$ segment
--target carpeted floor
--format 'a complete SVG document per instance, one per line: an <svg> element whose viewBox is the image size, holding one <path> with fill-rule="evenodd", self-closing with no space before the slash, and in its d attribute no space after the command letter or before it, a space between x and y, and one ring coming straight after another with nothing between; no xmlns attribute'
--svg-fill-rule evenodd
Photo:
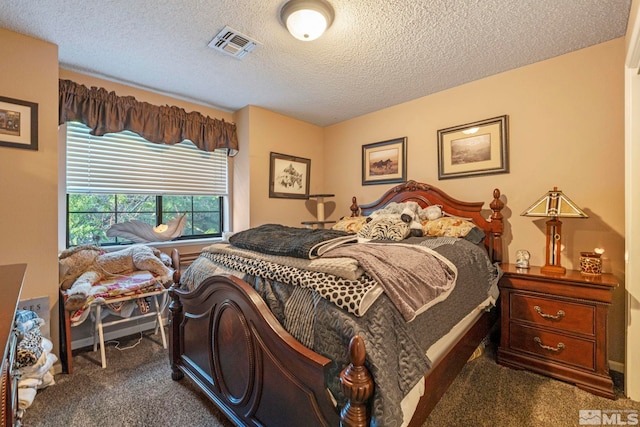
<svg viewBox="0 0 640 427"><path fill-rule="evenodd" d="M101 369L100 352L86 351L73 355L73 375L60 374L55 376L56 384L38 392L32 406L26 410L23 425L29 427L59 427L124 426L229 427L233 426L189 380L172 381L167 350L162 348L160 337L147 332L136 347L118 351L113 341L106 345L107 368ZM120 348L126 348L136 343L141 336L137 335L120 340Z"/></svg>
<svg viewBox="0 0 640 427"><path fill-rule="evenodd" d="M74 356L74 375L56 375L56 384L38 392L34 403L26 412L23 425L28 427L51 426L79 427L104 425L115 426L155 426L224 427L232 426L194 386L189 380L171 381L167 352L154 335L145 335L137 346L123 351L116 349L113 343L107 346L107 369L100 368L99 352L82 352ZM626 420L627 414L640 412L640 403L620 397L615 401L594 396L573 386L525 371L517 371L497 365L493 347L489 346L483 356L467 364L430 416L425 426L449 427L462 426L548 427L579 426L579 410L619 411L622 421ZM138 340L138 336L121 340L121 347L131 346Z"/></svg>

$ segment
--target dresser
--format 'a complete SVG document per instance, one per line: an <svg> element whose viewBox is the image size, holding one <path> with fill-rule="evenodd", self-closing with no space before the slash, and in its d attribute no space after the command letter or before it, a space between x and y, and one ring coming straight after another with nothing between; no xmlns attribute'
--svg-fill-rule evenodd
<svg viewBox="0 0 640 427"><path fill-rule="evenodd" d="M0 301L0 341L3 349L2 368L2 427L20 425L20 420L16 418L17 404L17 378L14 374L14 364L17 342L17 336L14 326L14 319L19 300L27 264L0 265L0 286L3 295Z"/></svg>
<svg viewBox="0 0 640 427"><path fill-rule="evenodd" d="M542 274L539 267L521 269L511 264L502 264L504 275L500 281L501 338L497 356L498 364L518 369L525 369L574 384L580 388L603 397L614 398L613 383L609 374L608 363L607 322L613 291L618 284L614 276L605 274L595 276L583 275L579 271L569 270L564 274Z"/></svg>

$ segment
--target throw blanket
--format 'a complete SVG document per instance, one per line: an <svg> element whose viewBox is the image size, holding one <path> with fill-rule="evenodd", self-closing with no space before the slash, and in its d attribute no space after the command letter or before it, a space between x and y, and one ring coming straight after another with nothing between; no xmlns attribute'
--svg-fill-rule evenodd
<svg viewBox="0 0 640 427"><path fill-rule="evenodd" d="M357 281L364 272L355 259L349 258L325 258L305 259L292 257L271 255L266 255L262 253L238 248L232 246L227 243L217 243L210 246L203 248L202 252L219 253L240 256L246 258L254 258L300 269L330 274L350 280Z"/></svg>
<svg viewBox="0 0 640 427"><path fill-rule="evenodd" d="M423 246L399 244L369 243L363 243L336 248L325 253L323 257L350 257L356 259L368 274L379 283L407 322L412 321L416 316L435 304L446 299L454 287L457 274L457 269L451 262L433 250Z"/></svg>
<svg viewBox="0 0 640 427"><path fill-rule="evenodd" d="M357 316L362 316L375 301L382 292L382 288L377 285L376 281L364 274L354 281L325 273L305 270L260 259L256 259L236 253L221 253L203 252L195 262L202 258L209 260L200 270L194 268L185 270L181 278L181 285L192 291L198 281L214 274L226 273L234 271L279 282L314 290L322 297L330 301L340 308L344 309ZM243 276L235 274L239 277Z"/></svg>
<svg viewBox="0 0 640 427"><path fill-rule="evenodd" d="M358 241L356 235L342 231L326 229L310 229L290 227L277 224L267 224L236 233L229 238L229 242L236 247L264 253L274 255L311 259L318 257L327 250L345 243Z"/></svg>

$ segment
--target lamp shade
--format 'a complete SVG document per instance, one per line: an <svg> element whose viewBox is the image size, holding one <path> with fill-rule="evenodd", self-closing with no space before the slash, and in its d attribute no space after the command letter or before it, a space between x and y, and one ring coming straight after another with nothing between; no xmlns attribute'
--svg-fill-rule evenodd
<svg viewBox="0 0 640 427"><path fill-rule="evenodd" d="M564 274L566 270L561 264L561 253L562 249L561 236L561 230L562 222L558 219L559 217L588 218L588 215L583 211L556 187L549 191L540 198L521 214L522 216L539 217L551 217L546 223L546 263L541 269L542 274Z"/></svg>
<svg viewBox="0 0 640 427"><path fill-rule="evenodd" d="M334 12L330 4L324 0L291 0L282 7L280 16L282 22L293 36L298 39L304 41L311 41L320 37L331 24L333 22Z"/></svg>
<svg viewBox="0 0 640 427"><path fill-rule="evenodd" d="M521 214L522 216L537 217L563 217L588 218L588 215L573 202L561 191L554 187L554 189L549 191L540 198Z"/></svg>

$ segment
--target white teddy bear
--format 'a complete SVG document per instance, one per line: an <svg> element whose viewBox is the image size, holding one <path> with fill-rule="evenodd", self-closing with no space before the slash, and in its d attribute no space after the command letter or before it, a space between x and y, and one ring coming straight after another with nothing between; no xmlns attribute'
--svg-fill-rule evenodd
<svg viewBox="0 0 640 427"><path fill-rule="evenodd" d="M425 219L430 221L433 220L443 217L445 215L442 209L442 205L431 205L421 210L421 219Z"/></svg>

